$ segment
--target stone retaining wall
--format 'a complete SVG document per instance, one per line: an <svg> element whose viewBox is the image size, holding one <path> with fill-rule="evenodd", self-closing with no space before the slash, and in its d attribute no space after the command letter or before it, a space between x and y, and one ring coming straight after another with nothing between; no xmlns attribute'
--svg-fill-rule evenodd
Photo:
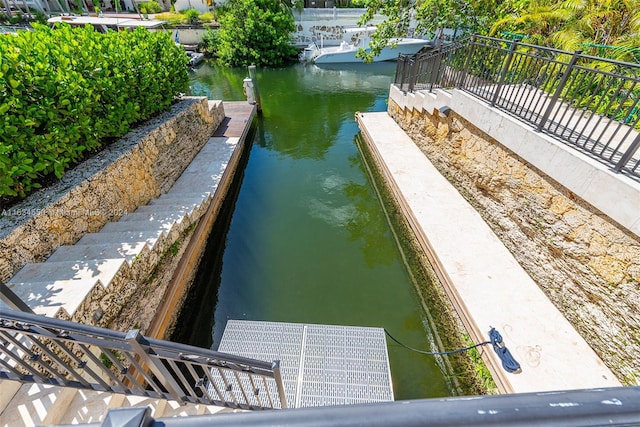
<svg viewBox="0 0 640 427"><path fill-rule="evenodd" d="M540 287L624 384L640 385L640 238L621 226L527 163L467 121L453 112L446 119L412 109L404 109L390 99L388 112L416 143L439 170L479 212Z"/></svg>
<svg viewBox="0 0 640 427"><path fill-rule="evenodd" d="M202 97L188 97L174 105L170 111L148 121L64 175L59 182L33 194L19 204L1 211L0 224L0 282L5 283L21 268L27 263L42 262L60 246L73 244L86 233L96 232L109 221L117 220L122 214L133 211L168 190L206 142L225 117L222 102L211 102Z"/></svg>

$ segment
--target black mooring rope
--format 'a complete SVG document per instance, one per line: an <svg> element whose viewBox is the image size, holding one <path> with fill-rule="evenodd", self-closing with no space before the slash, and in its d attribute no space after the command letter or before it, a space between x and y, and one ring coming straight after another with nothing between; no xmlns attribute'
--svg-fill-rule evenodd
<svg viewBox="0 0 640 427"><path fill-rule="evenodd" d="M446 355L458 353L486 345L492 344L494 350L500 359L501 359L503 368L508 372L513 373L520 373L521 369L520 365L514 358L508 349L504 346L502 338L499 332L495 328L491 328L489 335L490 340L486 341L466 347L448 351L436 352L432 352L416 349L406 345L395 338L385 329L386 335L396 343L405 348L414 352L427 355Z"/></svg>
<svg viewBox="0 0 640 427"><path fill-rule="evenodd" d="M385 329L385 333L395 342L401 346L417 353L429 355L445 355L458 353L482 346L487 345L492 343L491 341L487 341L467 347L448 351L438 352L432 352L416 349L406 345L399 341L394 337Z"/></svg>

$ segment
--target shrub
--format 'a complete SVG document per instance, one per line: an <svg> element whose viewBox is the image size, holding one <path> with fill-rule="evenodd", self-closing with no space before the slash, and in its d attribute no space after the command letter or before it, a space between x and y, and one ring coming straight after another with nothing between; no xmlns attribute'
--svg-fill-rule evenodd
<svg viewBox="0 0 640 427"><path fill-rule="evenodd" d="M218 50L219 42L219 35L218 30L214 30L209 28L204 33L202 36L202 40L198 47L198 51L202 52L208 55L216 55Z"/></svg>
<svg viewBox="0 0 640 427"><path fill-rule="evenodd" d="M198 10L194 9L189 9L184 12L185 18L187 23L191 25L198 25L200 22L200 13Z"/></svg>
<svg viewBox="0 0 640 427"><path fill-rule="evenodd" d="M223 63L233 66L258 65L279 66L287 61L295 58L297 51L295 47L291 45L291 34L295 29L294 19L290 9L279 0L229 0L225 5L224 11L220 13L219 19L220 25L218 56Z"/></svg>
<svg viewBox="0 0 640 427"><path fill-rule="evenodd" d="M168 33L160 32L152 33L140 28L135 31L98 33L92 27L72 28L65 24L53 29L35 24L35 31L24 31L13 37L0 37L0 200L15 196L23 197L33 189L39 187L38 181L52 173L58 178L71 166L80 161L88 154L99 149L105 140L122 136L136 123L169 108L178 94L189 89L184 50L173 43Z"/></svg>
<svg viewBox="0 0 640 427"><path fill-rule="evenodd" d="M205 12L200 15L200 21L204 23L208 23L213 22L214 18L213 13L211 12Z"/></svg>
<svg viewBox="0 0 640 427"><path fill-rule="evenodd" d="M156 1L151 0L153 1L149 1L141 3L140 3L139 7L142 11L143 8L146 12L146 13L150 13L154 14L159 13L163 11L163 9L160 4Z"/></svg>
<svg viewBox="0 0 640 427"><path fill-rule="evenodd" d="M26 22L24 15L20 12L16 12L13 16L8 19L9 24L20 24Z"/></svg>
<svg viewBox="0 0 640 427"><path fill-rule="evenodd" d="M166 13L161 13L156 15L155 18L156 19L165 21L171 26L182 24L185 22L185 18L183 14L178 13L174 12L164 12Z"/></svg>

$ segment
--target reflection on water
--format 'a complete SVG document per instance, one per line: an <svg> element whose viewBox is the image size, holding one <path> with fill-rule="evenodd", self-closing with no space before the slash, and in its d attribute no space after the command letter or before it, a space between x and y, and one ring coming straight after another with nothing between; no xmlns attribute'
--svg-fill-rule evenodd
<svg viewBox="0 0 640 427"><path fill-rule="evenodd" d="M217 346L228 318L385 327L394 335L411 346L426 348L430 336L403 263L354 141L359 131L353 115L358 111L385 111L389 88L395 69L394 63L323 66L298 64L280 69L258 69L258 84L262 100L263 114L257 124L245 172L226 234L216 231L222 247L220 256L212 253L199 273L208 290L199 300L200 305L187 311L213 317L213 331L203 321L200 338L190 337L193 344ZM392 344L389 349L396 399L452 395L451 388L433 357L415 354ZM192 95L207 95L210 99L243 100L242 82L247 70L214 67L205 64L192 74ZM217 296L211 296L211 287L217 287Z"/></svg>

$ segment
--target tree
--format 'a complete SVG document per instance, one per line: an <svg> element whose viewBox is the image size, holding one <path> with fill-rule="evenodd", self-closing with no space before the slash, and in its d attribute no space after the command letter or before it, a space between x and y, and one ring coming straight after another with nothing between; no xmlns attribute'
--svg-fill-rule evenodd
<svg viewBox="0 0 640 427"><path fill-rule="evenodd" d="M220 61L231 66L261 65L270 66L279 66L289 60L295 59L297 51L295 47L291 45L291 34L295 29L294 19L289 4L278 0L230 0L220 14L219 44L217 54Z"/></svg>
<svg viewBox="0 0 640 427"><path fill-rule="evenodd" d="M359 52L359 57L369 61L383 49L393 37L405 36L413 19L416 26L415 34L431 36L439 38L445 28L458 29L483 34L487 33L495 19L513 11L528 0L392 0L365 0L366 11L359 21L358 25L365 25L373 19L374 15L381 14L385 16L384 22L377 25L377 30L372 34L370 43L371 53L367 54L363 51Z"/></svg>
<svg viewBox="0 0 640 427"><path fill-rule="evenodd" d="M613 56L619 59L632 60L635 53L640 45L640 0L565 0L558 2L547 1L532 2L527 9L516 15L507 16L495 22L491 30L492 34L505 29L517 31L527 34L530 42L549 46L569 51L582 50L599 55Z"/></svg>

